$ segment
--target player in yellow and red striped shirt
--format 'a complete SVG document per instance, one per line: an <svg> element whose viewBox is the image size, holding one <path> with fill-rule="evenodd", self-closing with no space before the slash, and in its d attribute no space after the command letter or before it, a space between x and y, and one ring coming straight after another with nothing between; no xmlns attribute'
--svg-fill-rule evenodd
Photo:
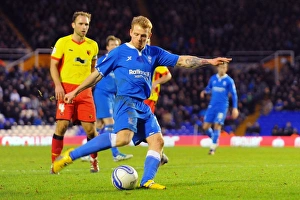
<svg viewBox="0 0 300 200"><path fill-rule="evenodd" d="M64 95L72 91L79 85L94 71L98 53L98 44L93 40L86 37L88 31L91 18L91 14L84 12L75 12L72 21L72 27L74 31L72 35L66 36L59 39L56 43L51 56L50 72L55 86L55 96L57 101L56 120L56 127L54 135L53 133L52 146L52 163L60 155L63 148L63 139L70 122L71 120L73 123L80 122L87 135L87 140L94 138L97 134L95 123L96 119L96 115L92 92L91 88L87 89L75 98L72 103L64 104ZM97 153L93 153L91 156L91 172L98 172L99 170L97 158ZM50 173L53 173L52 166Z"/></svg>
<svg viewBox="0 0 300 200"><path fill-rule="evenodd" d="M155 70L153 75L152 82L152 89L150 97L144 101L147 105L149 105L153 113L154 113L158 99L159 97L161 84L165 83L171 79L172 77L171 73L170 72L166 66L158 66Z"/></svg>

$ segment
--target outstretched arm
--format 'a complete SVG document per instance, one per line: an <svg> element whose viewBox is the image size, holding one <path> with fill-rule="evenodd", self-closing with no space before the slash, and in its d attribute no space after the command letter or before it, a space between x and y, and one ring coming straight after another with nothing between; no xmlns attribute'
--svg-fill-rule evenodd
<svg viewBox="0 0 300 200"><path fill-rule="evenodd" d="M202 67L209 64L215 66L223 63L226 62L228 63L229 62L232 60L231 58L219 57L212 59L207 59L201 58L194 56L179 56L179 58L176 64L176 66L188 68L193 68Z"/></svg>
<svg viewBox="0 0 300 200"><path fill-rule="evenodd" d="M93 86L102 79L103 76L96 70L88 76L76 89L69 93L65 95L64 99L65 103L71 103L74 98L81 92L86 89Z"/></svg>
<svg viewBox="0 0 300 200"><path fill-rule="evenodd" d="M163 75L152 83L152 89L155 89L158 84L163 84L169 81L172 77L171 73L168 71L167 73Z"/></svg>

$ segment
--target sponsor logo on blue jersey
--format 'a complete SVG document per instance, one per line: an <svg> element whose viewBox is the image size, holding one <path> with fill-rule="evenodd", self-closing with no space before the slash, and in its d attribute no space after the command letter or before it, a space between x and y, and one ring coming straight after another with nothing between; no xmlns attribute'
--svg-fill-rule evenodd
<svg viewBox="0 0 300 200"><path fill-rule="evenodd" d="M225 90L225 88L219 87L213 87L213 91L218 92L224 92Z"/></svg>

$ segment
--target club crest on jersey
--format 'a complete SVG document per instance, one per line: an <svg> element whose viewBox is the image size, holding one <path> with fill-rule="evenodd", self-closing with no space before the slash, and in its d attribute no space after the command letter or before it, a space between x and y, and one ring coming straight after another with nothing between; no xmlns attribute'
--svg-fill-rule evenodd
<svg viewBox="0 0 300 200"><path fill-rule="evenodd" d="M87 50L87 54L90 55L91 53L91 51L89 50Z"/></svg>
<svg viewBox="0 0 300 200"><path fill-rule="evenodd" d="M150 65L152 61L152 57L150 56L148 56L147 59L149 63Z"/></svg>
<svg viewBox="0 0 300 200"><path fill-rule="evenodd" d="M133 118L130 118L129 116L128 121L128 123L133 125L133 120L134 122Z"/></svg>

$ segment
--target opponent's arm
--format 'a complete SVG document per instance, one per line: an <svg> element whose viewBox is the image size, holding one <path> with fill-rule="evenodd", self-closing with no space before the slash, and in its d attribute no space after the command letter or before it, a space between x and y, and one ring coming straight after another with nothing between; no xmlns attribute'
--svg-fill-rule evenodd
<svg viewBox="0 0 300 200"><path fill-rule="evenodd" d="M91 63L91 72L94 72L95 71L95 67L97 62L97 59L93 59Z"/></svg>
<svg viewBox="0 0 300 200"><path fill-rule="evenodd" d="M61 83L61 81L58 69L59 62L60 61L52 58L50 62L50 73L55 86L55 96L56 100L63 100L65 93Z"/></svg>
<svg viewBox="0 0 300 200"><path fill-rule="evenodd" d="M155 89L158 84L163 84L169 81L172 77L171 73L169 72L167 72L167 73L163 75L152 83L152 89Z"/></svg>

